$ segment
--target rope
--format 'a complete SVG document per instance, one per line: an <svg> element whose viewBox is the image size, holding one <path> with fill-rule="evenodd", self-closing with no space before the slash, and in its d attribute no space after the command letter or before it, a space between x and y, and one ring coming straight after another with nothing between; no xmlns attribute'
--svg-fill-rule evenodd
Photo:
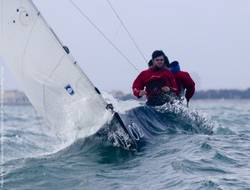
<svg viewBox="0 0 250 190"><path fill-rule="evenodd" d="M96 29L109 44L124 58L133 68L135 70L138 72L139 72L139 70L127 56L111 41L113 40L110 40L98 26L85 14L73 0L69 0L72 5L76 8L83 18L84 18Z"/></svg>
<svg viewBox="0 0 250 190"><path fill-rule="evenodd" d="M112 10L116 16L122 26L127 33L129 37L133 43L135 47L144 60L146 63L147 61L147 60L145 56L137 43L132 35L129 31L128 29L121 18L118 13L115 9L110 0L106 0Z"/></svg>

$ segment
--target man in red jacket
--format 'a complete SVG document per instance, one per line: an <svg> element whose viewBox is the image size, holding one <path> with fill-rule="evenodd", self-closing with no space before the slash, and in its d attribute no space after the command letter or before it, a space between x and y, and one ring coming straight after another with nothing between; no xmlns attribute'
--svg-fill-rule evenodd
<svg viewBox="0 0 250 190"><path fill-rule="evenodd" d="M132 87L133 93L136 97L140 98L146 95L148 101L147 102L148 105L156 106L161 105L169 101L170 101L170 96L166 96L166 94L170 95L178 95L178 88L173 75L168 69L167 70L165 64L166 57L163 51L157 50L153 52L152 57L152 66L148 69L141 72L135 80Z"/></svg>
<svg viewBox="0 0 250 190"><path fill-rule="evenodd" d="M188 72L181 71L178 61L175 61L170 64L170 69L174 76L178 87L178 93L180 96L185 94L185 97L187 101L188 104L190 100L191 99L195 92L195 84Z"/></svg>

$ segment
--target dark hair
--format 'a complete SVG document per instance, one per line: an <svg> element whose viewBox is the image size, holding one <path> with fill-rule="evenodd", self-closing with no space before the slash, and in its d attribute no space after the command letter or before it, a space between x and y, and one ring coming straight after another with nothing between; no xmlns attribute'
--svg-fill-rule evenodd
<svg viewBox="0 0 250 190"><path fill-rule="evenodd" d="M165 54L164 59L164 61L165 65L169 68L170 67L170 63L168 58Z"/></svg>
<svg viewBox="0 0 250 190"><path fill-rule="evenodd" d="M165 65L169 68L170 66L170 62L168 58L163 51L159 50L155 50L157 51L154 51L152 55L152 59L148 62L148 67L151 67L153 64L153 59L160 56L164 56L164 61Z"/></svg>
<svg viewBox="0 0 250 190"><path fill-rule="evenodd" d="M164 56L165 58L165 55L163 51L161 50L157 50L153 52L152 55L152 60L160 56Z"/></svg>
<svg viewBox="0 0 250 190"><path fill-rule="evenodd" d="M153 64L152 58L148 63L148 67L151 67Z"/></svg>

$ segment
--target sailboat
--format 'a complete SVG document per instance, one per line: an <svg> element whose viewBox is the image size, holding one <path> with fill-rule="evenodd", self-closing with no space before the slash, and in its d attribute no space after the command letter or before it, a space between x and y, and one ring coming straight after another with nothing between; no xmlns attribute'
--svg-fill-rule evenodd
<svg viewBox="0 0 250 190"><path fill-rule="evenodd" d="M89 79L79 66L71 54L69 49L62 43L31 0L1 0L1 51L1 55L9 67L32 104L39 114L45 118L48 124L56 128L59 134L66 131L61 131L61 125L66 125L70 124L77 125L80 129L81 137L87 137L97 133L106 121L115 122L128 136L132 136L129 128L125 125L117 112L115 112L113 106L105 102L100 92ZM136 148L136 143L131 139L126 148Z"/></svg>

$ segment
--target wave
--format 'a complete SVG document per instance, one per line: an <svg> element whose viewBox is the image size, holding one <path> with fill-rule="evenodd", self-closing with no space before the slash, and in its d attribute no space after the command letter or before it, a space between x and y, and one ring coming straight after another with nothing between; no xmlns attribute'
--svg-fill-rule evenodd
<svg viewBox="0 0 250 190"><path fill-rule="evenodd" d="M10 116L7 122L6 121L7 127L4 135L5 141L5 153L6 161L9 160L27 157L39 157L43 155L53 154L62 150L74 147L74 144L82 143L81 147L95 149L99 147L106 148L121 148L127 150L138 151L147 144L151 144L156 142L157 138L161 135L186 134L213 134L213 125L211 121L194 110L187 108L178 102L171 104L166 104L162 106L154 107L150 107L133 100L129 101L119 101L111 96L106 95L106 99L115 106L128 130L129 134L122 129L118 122L114 120L110 123L106 123L98 132L91 136L86 138L77 138L76 134L80 133L81 128L74 126L64 125L62 131L68 131L63 138L57 135L56 131L41 124L42 121L37 122L37 115L31 114L34 111L32 107L31 108L25 107L26 113L29 116L30 120L19 122L19 127L17 128L17 120L9 121L13 118L19 118L18 115L22 108L16 109L11 118Z"/></svg>
<svg viewBox="0 0 250 190"><path fill-rule="evenodd" d="M119 123L114 120L110 123L106 123L94 136L88 137L86 141L80 141L87 147L103 146L104 147L116 147L128 150L139 150L148 143L154 143L160 135L164 135L185 134L189 135L194 134L202 134L209 135L213 134L213 123L204 116L203 116L196 111L187 108L181 104L178 100L173 104L166 104L162 106L154 107L143 105L136 104L136 106L127 110L123 110L123 111L120 115L128 131L126 133L123 129L119 124Z"/></svg>

